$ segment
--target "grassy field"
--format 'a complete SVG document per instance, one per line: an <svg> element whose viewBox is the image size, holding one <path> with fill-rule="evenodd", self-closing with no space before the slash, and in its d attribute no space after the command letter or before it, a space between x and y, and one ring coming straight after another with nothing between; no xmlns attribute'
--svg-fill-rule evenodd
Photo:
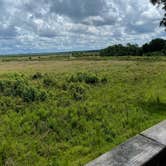
<svg viewBox="0 0 166 166"><path fill-rule="evenodd" d="M58 57L35 57L31 58L23 57L16 57L0 58L0 160L0 165L17 166L28 165L41 166L81 166L126 140L131 137L166 118L166 57L111 57L107 58L103 57L82 57L78 58L66 57L59 58Z"/></svg>

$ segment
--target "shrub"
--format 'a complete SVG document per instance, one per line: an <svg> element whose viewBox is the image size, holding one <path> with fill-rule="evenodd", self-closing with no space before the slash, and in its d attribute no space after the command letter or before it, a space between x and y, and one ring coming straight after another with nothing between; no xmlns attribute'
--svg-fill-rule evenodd
<svg viewBox="0 0 166 166"><path fill-rule="evenodd" d="M60 107L68 107L72 102L70 98L70 96L67 91L60 91L62 92L58 93L57 99L56 103L57 101L57 106Z"/></svg>
<svg viewBox="0 0 166 166"><path fill-rule="evenodd" d="M85 78L85 82L88 84L94 84L99 83L99 78L97 76L93 75L87 75Z"/></svg>
<svg viewBox="0 0 166 166"><path fill-rule="evenodd" d="M81 84L75 83L77 84L72 84L69 86L71 94L74 100L79 101L80 100L84 100L86 96L86 87Z"/></svg>
<svg viewBox="0 0 166 166"><path fill-rule="evenodd" d="M0 97L0 111L4 111L5 114L7 110L8 112L9 108L15 109L14 108L18 106L19 105L16 106L17 103L18 105L19 101L20 100L14 99L10 96L4 96Z"/></svg>
<svg viewBox="0 0 166 166"><path fill-rule="evenodd" d="M88 73L78 73L74 75L73 75L69 78L69 82L84 82L88 84L95 84L99 82L99 79L96 75Z"/></svg>
<svg viewBox="0 0 166 166"><path fill-rule="evenodd" d="M11 86L11 81L7 80L1 80L0 83L0 92L4 93L5 90Z"/></svg>
<svg viewBox="0 0 166 166"><path fill-rule="evenodd" d="M28 86L24 88L21 94L19 94L23 99L24 101L29 102L37 100L38 93L37 95L38 91L37 90L31 87L28 87Z"/></svg>
<svg viewBox="0 0 166 166"><path fill-rule="evenodd" d="M102 77L104 78L101 78L101 83L107 83L108 81L106 77Z"/></svg>
<svg viewBox="0 0 166 166"><path fill-rule="evenodd" d="M46 100L47 96L47 92L37 88L29 84L28 83L26 80L22 79L18 79L16 80L1 80L0 83L0 92L4 94L6 96L12 96L16 97L17 96L22 98L24 100L22 101L29 102L38 101L42 101Z"/></svg>
<svg viewBox="0 0 166 166"><path fill-rule="evenodd" d="M46 91L35 88L37 87L29 86L25 86L22 92L23 93L18 93L18 97L19 96L26 102L41 101L45 101L47 99L47 95L48 96Z"/></svg>
<svg viewBox="0 0 166 166"><path fill-rule="evenodd" d="M44 101L48 98L48 94L47 91L43 90L40 90L40 92L38 98L39 101Z"/></svg>
<svg viewBox="0 0 166 166"><path fill-rule="evenodd" d="M47 87L52 87L56 85L56 80L55 80L49 76L47 75L46 75L43 81L44 86Z"/></svg>
<svg viewBox="0 0 166 166"><path fill-rule="evenodd" d="M78 73L74 75L73 75L69 78L68 82L83 82L90 85L94 85L100 83L105 83L107 82L107 78L105 77L100 77L94 74L90 73Z"/></svg>
<svg viewBox="0 0 166 166"><path fill-rule="evenodd" d="M39 72L35 73L32 77L32 79L36 80L34 79L40 79L44 76Z"/></svg>

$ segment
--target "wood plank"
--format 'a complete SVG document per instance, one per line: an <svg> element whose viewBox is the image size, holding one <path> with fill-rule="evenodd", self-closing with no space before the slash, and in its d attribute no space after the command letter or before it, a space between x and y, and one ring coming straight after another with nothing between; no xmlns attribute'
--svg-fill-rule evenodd
<svg viewBox="0 0 166 166"><path fill-rule="evenodd" d="M126 142L120 145L116 148L111 151L104 154L95 160L86 165L87 166L139 166L144 164L149 161L163 150L165 146L159 143L145 137L141 135L138 135L130 139Z"/></svg>
<svg viewBox="0 0 166 166"><path fill-rule="evenodd" d="M166 120L148 129L141 133L143 135L151 139L155 140L155 141L160 143L166 146Z"/></svg>

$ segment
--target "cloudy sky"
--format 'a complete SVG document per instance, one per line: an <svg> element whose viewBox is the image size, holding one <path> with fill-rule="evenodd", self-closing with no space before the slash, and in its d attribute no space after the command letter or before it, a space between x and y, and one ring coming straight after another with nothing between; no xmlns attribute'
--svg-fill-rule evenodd
<svg viewBox="0 0 166 166"><path fill-rule="evenodd" d="M157 37L164 37L165 33L163 29L158 27L159 21L163 15L162 10L151 5L149 0L76 0L0 0L0 54L22 53L41 52L48 52L91 49L97 49L105 47L112 44L121 43L136 43L140 44Z"/></svg>

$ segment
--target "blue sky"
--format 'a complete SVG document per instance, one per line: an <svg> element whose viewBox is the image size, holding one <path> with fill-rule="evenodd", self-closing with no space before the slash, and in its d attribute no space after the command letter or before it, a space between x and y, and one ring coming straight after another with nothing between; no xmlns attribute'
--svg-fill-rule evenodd
<svg viewBox="0 0 166 166"><path fill-rule="evenodd" d="M124 44L129 43L134 43L141 44L155 38L160 37L164 38L165 34L164 30L158 26L159 22L163 15L163 11L159 8L152 6L148 0L141 0L137 1L131 0L34 0L0 0L0 54L30 53L35 52L50 52L75 50L99 49L110 45L120 43Z"/></svg>

